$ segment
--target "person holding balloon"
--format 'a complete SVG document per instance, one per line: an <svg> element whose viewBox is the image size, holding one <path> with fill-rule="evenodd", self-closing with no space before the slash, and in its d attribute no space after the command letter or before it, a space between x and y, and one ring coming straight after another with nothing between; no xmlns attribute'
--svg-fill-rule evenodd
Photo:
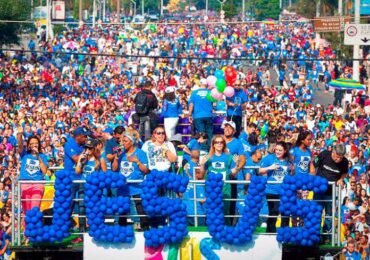
<svg viewBox="0 0 370 260"><path fill-rule="evenodd" d="M226 97L227 111L227 117L228 121L232 120L236 125L235 133L235 137L239 137L242 127L242 110L246 108L248 98L246 94L243 89L240 88L241 84L240 80L236 80L234 86L234 90L233 88L234 95L229 96L232 93L226 93L224 94L228 96Z"/></svg>
<svg viewBox="0 0 370 260"><path fill-rule="evenodd" d="M216 101L209 95L211 95L210 91L206 87L206 85L200 84L199 89L193 91L188 102L189 104L189 122L194 124L195 129L197 133L201 132L205 132L208 136L208 140L207 144L209 147L209 143L213 135L213 102Z"/></svg>

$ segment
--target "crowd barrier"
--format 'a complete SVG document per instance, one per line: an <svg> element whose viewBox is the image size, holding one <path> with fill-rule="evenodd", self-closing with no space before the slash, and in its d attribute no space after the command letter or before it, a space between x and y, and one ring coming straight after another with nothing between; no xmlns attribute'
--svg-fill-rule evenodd
<svg viewBox="0 0 370 260"><path fill-rule="evenodd" d="M24 181L20 180L18 181L14 180L12 187L13 192L12 193L12 238L11 244L14 246L21 246L23 231L21 224L25 216L25 212L22 212L21 207L22 202L27 200L21 198L21 191L20 186L23 184L29 184L36 183L40 184L53 185L55 181ZM332 215L325 215L324 218L331 219L332 225L331 232L322 233L320 234L331 235L331 246L340 246L341 244L340 237L341 239L341 227L340 223L341 215L341 203L342 201L340 188L333 182L329 182L328 188L332 189L332 196L331 201L333 210L332 211ZM204 198L197 198L196 187L197 185L201 185L205 186L205 180L190 180L188 185L193 185L193 198L187 199L193 202L193 210L194 214L187 214L187 217L191 217L194 218L194 226L197 227L199 218L206 216L198 213L197 210L197 202ZM246 184L251 183L248 181L243 181L229 180L224 183L237 184ZM120 217L126 217L130 219L140 217L144 215L132 214L120 215ZM280 217L278 216L272 216L260 213L259 218L265 218ZM225 215L226 218L240 218L241 215L236 214L234 215ZM165 195L171 198L178 196L174 192L170 192ZM230 199L224 199L224 201L241 201L244 199L232 198ZM72 217L82 218L86 218L86 216L75 214L73 212ZM127 183L139 183L143 181L140 181L127 180ZM41 201L53 201L53 198L42 198ZM86 183L82 180L74 181L74 183ZM53 167L52 170L61 170L61 167ZM119 216L115 215L116 216L104 216L107 218L116 218ZM77 232L71 232L72 235L81 234ZM43 218L52 218L52 216L43 216ZM270 183L282 183L280 182L267 182ZM74 202L80 199L74 198ZM268 234L266 233L258 233L261 234ZM130 199L134 201L134 198Z"/></svg>

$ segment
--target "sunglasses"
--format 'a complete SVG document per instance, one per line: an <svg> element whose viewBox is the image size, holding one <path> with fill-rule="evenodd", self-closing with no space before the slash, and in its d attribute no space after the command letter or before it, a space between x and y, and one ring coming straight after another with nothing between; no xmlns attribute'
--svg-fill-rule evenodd
<svg viewBox="0 0 370 260"><path fill-rule="evenodd" d="M214 141L214 144L224 144L224 142L222 141Z"/></svg>
<svg viewBox="0 0 370 260"><path fill-rule="evenodd" d="M157 135L165 135L165 132L156 132Z"/></svg>

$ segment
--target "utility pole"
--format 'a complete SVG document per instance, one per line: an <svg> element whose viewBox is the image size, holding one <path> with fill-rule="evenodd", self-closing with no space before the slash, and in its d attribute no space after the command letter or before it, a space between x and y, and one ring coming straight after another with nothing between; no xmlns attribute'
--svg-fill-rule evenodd
<svg viewBox="0 0 370 260"><path fill-rule="evenodd" d="M358 59L360 58L359 55L360 46L358 45L354 45L353 50L353 79L359 81L359 61ZM360 0L355 0L355 7L354 5L355 11L355 18L354 20L355 24L360 24Z"/></svg>
<svg viewBox="0 0 370 260"><path fill-rule="evenodd" d="M120 1L122 0L117 0L117 21L115 22L120 23L120 11L121 7L120 6Z"/></svg>
<svg viewBox="0 0 370 260"><path fill-rule="evenodd" d="M141 5L141 15L144 16L144 11L145 13L144 6L144 0L142 0ZM163 2L162 1L162 3L163 3Z"/></svg>
<svg viewBox="0 0 370 260"><path fill-rule="evenodd" d="M160 14L161 19L163 16L163 0L161 0L161 3Z"/></svg>
<svg viewBox="0 0 370 260"><path fill-rule="evenodd" d="M339 0L338 3L338 15L341 16L343 15L343 0Z"/></svg>
<svg viewBox="0 0 370 260"><path fill-rule="evenodd" d="M245 0L242 0L242 17L244 23L245 20Z"/></svg>
<svg viewBox="0 0 370 260"><path fill-rule="evenodd" d="M103 21L105 21L106 11L106 0L103 0Z"/></svg>
<svg viewBox="0 0 370 260"><path fill-rule="evenodd" d="M208 0L206 0L206 7L205 5L206 11L206 15L208 18Z"/></svg>
<svg viewBox="0 0 370 260"><path fill-rule="evenodd" d="M83 21L82 12L82 0L79 0L79 21Z"/></svg>
<svg viewBox="0 0 370 260"><path fill-rule="evenodd" d="M96 13L96 0L93 0L93 24L92 22L93 29L95 27Z"/></svg>

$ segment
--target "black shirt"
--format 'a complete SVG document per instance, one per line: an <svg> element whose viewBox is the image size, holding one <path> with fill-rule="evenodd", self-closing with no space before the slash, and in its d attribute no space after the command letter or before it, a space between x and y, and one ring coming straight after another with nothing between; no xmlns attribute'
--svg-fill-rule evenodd
<svg viewBox="0 0 370 260"><path fill-rule="evenodd" d="M325 178L329 181L337 181L341 178L342 174L347 174L348 172L348 161L345 157L338 163L337 163L332 159L332 155L330 151L324 150L326 151L324 151L320 153L315 161L315 166L317 169L317 176L320 176Z"/></svg>

